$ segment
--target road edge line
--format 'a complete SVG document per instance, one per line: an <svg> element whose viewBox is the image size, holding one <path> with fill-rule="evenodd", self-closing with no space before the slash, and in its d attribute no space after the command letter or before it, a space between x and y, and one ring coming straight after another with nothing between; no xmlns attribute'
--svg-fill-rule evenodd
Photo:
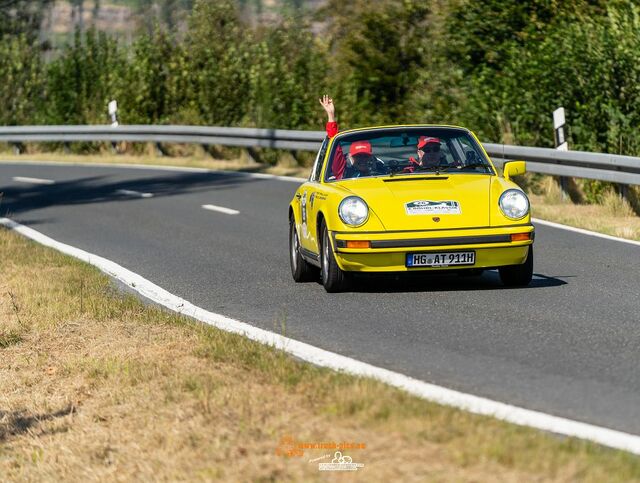
<svg viewBox="0 0 640 483"><path fill-rule="evenodd" d="M638 246L640 246L640 241L632 240L605 234L567 225L561 224L559 223L532 217L531 222L559 229L563 229L569 231L577 233L596 237L601 238L612 241L616 241Z"/></svg>

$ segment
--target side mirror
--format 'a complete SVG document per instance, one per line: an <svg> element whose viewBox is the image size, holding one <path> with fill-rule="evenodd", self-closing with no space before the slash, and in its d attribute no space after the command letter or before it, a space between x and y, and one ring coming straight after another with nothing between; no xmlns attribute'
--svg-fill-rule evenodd
<svg viewBox="0 0 640 483"><path fill-rule="evenodd" d="M515 176L524 174L526 171L526 163L523 161L513 161L503 164L503 174L505 179L508 180Z"/></svg>

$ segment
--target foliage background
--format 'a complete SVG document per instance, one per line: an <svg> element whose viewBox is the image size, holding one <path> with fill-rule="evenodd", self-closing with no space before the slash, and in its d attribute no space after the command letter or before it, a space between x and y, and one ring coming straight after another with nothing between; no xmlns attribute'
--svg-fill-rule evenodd
<svg viewBox="0 0 640 483"><path fill-rule="evenodd" d="M354 1L327 0L318 8L300 8L304 2L294 1L274 20L262 23L248 21L242 10L254 1L202 0L178 2L190 12L183 29L172 28L172 21L143 25L131 44L91 28L80 31L55 56L47 55L37 32L40 11L49 1L16 0L21 5L14 13L0 12L0 125L107 123L106 106L109 99L118 99L122 123L179 123L321 130L324 120L316 99L325 91L334 97L342 127L389 123L422 122L461 124L473 129L484 141L543 146L553 146L552 111L560 105L566 107L571 149L640 155L640 9L637 2L593 0L565 2L502 0L412 0Z"/></svg>

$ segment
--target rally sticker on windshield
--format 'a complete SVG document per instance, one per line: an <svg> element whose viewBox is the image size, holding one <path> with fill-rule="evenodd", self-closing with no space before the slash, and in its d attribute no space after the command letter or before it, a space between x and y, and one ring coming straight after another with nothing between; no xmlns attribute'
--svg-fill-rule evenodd
<svg viewBox="0 0 640 483"><path fill-rule="evenodd" d="M461 210L459 202L455 201L440 201L418 200L404 204L407 215L422 215L445 214L461 214Z"/></svg>

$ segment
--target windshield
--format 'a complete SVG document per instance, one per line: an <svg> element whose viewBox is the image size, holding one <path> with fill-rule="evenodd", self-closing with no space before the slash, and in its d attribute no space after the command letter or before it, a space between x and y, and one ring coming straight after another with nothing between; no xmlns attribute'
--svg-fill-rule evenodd
<svg viewBox="0 0 640 483"><path fill-rule="evenodd" d="M325 181L336 181L346 179L379 176L409 176L418 174L446 172L448 174L472 173L483 174L494 174L493 169L474 138L465 129L438 127L395 128L361 131L339 136L333 144L325 175Z"/></svg>

